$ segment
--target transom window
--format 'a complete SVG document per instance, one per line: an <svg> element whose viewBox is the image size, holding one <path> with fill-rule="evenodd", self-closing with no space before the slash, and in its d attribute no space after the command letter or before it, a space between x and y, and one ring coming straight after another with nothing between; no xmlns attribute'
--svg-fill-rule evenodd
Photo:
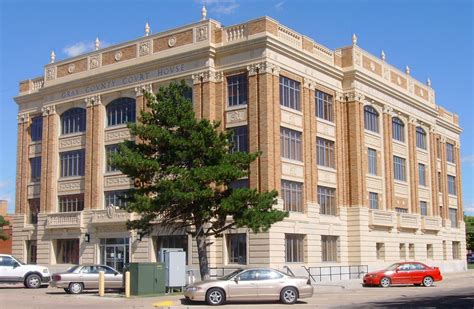
<svg viewBox="0 0 474 309"><path fill-rule="evenodd" d="M43 118L42 116L39 116L32 118L31 126L30 128L31 140L34 141L41 141L42 139L42 132L43 122Z"/></svg>
<svg viewBox="0 0 474 309"><path fill-rule="evenodd" d="M403 158L396 156L394 156L394 179L402 181L406 181L406 160Z"/></svg>
<svg viewBox="0 0 474 309"><path fill-rule="evenodd" d="M427 149L426 134L425 130L421 127L417 127L416 130L416 144L417 148L423 149L425 150Z"/></svg>
<svg viewBox="0 0 474 309"><path fill-rule="evenodd" d="M330 95L321 91L316 91L315 95L316 105L316 116L319 118L332 122L334 121L334 111L333 96Z"/></svg>
<svg viewBox="0 0 474 309"><path fill-rule="evenodd" d="M247 104L248 87L247 86L247 77L244 73L240 75L236 75L227 77L228 101L228 106L232 106L245 105Z"/></svg>
<svg viewBox="0 0 474 309"><path fill-rule="evenodd" d="M428 214L428 205L426 201L420 201L420 214L423 216L427 216Z"/></svg>
<svg viewBox="0 0 474 309"><path fill-rule="evenodd" d="M284 209L287 211L299 212L303 212L303 183L286 180L282 180L281 185L281 193L284 203Z"/></svg>
<svg viewBox="0 0 474 309"><path fill-rule="evenodd" d="M369 201L370 209L377 209L379 208L379 204L378 193L373 192L369 192Z"/></svg>
<svg viewBox="0 0 474 309"><path fill-rule="evenodd" d="M80 132L85 132L86 128L86 110L83 108L72 108L64 112L61 116L61 133L62 135Z"/></svg>
<svg viewBox="0 0 474 309"><path fill-rule="evenodd" d="M394 117L393 119L392 117L392 138L398 141L404 142L405 141L404 130L404 124L398 117Z"/></svg>
<svg viewBox="0 0 474 309"><path fill-rule="evenodd" d="M291 108L297 110L301 110L300 103L300 83L291 79L281 76L280 77L280 105Z"/></svg>
<svg viewBox="0 0 474 309"><path fill-rule="evenodd" d="M85 158L85 149L70 151L60 153L60 177L84 176Z"/></svg>
<svg viewBox="0 0 474 309"><path fill-rule="evenodd" d="M338 237L336 236L328 236L322 235L321 237L322 257L322 261L325 262L337 262L337 253Z"/></svg>
<svg viewBox="0 0 474 309"><path fill-rule="evenodd" d="M336 208L336 200L335 195L336 189L322 186L318 186L317 188L318 194L318 202L320 206L320 213L325 215L329 215L336 216L337 213Z"/></svg>
<svg viewBox="0 0 474 309"><path fill-rule="evenodd" d="M317 164L321 166L333 168L335 167L335 159L334 142L323 138L317 137L316 146L317 144Z"/></svg>
<svg viewBox="0 0 474 309"><path fill-rule="evenodd" d="M77 194L73 195L65 195L59 196L59 212L69 212L82 211L84 208L84 194Z"/></svg>
<svg viewBox="0 0 474 309"><path fill-rule="evenodd" d="M112 205L118 207L124 207L128 204L126 200L124 200L127 196L127 190L119 190L117 191L106 191L105 194L105 207L111 206Z"/></svg>
<svg viewBox="0 0 474 309"><path fill-rule="evenodd" d="M456 180L455 176L449 175L447 175L448 187L448 193L452 195L456 195L457 194L456 185Z"/></svg>
<svg viewBox="0 0 474 309"><path fill-rule="evenodd" d="M281 157L295 160L302 161L302 157L301 150L302 146L301 141L301 132L282 127L281 128L281 133L280 137L281 147Z"/></svg>
<svg viewBox="0 0 474 309"><path fill-rule="evenodd" d="M243 233L237 234L228 234L226 238L227 238L228 263L243 264L247 264L247 235Z"/></svg>
<svg viewBox="0 0 474 309"><path fill-rule="evenodd" d="M106 109L107 111L107 126L114 126L124 124L131 122L135 122L136 118L136 106L135 99L124 97L115 100L108 104Z"/></svg>
<svg viewBox="0 0 474 309"><path fill-rule="evenodd" d="M451 163L455 163L454 152L454 145L449 143L446 143L446 160Z"/></svg>
<svg viewBox="0 0 474 309"><path fill-rule="evenodd" d="M375 149L369 148L368 149L368 173L373 175L377 175L377 152Z"/></svg>
<svg viewBox="0 0 474 309"><path fill-rule="evenodd" d="M39 181L41 177L41 156L36 157L30 158L30 164L31 176L31 180L32 182Z"/></svg>
<svg viewBox="0 0 474 309"><path fill-rule="evenodd" d="M418 164L419 180L419 185L424 186L426 186L426 166L424 164L420 163Z"/></svg>
<svg viewBox="0 0 474 309"><path fill-rule="evenodd" d="M237 127L229 128L228 130L233 132L232 138L232 142L233 146L231 150L231 152L248 152L249 149L248 144L248 126L239 126L241 127Z"/></svg>
<svg viewBox="0 0 474 309"><path fill-rule="evenodd" d="M285 250L286 262L292 263L303 262L304 262L304 241L305 235L301 234L285 234Z"/></svg>
<svg viewBox="0 0 474 309"><path fill-rule="evenodd" d="M378 125L379 119L379 115L377 111L372 107L368 105L367 104L364 108L364 119L365 129L374 132L378 133L379 131L379 123Z"/></svg>

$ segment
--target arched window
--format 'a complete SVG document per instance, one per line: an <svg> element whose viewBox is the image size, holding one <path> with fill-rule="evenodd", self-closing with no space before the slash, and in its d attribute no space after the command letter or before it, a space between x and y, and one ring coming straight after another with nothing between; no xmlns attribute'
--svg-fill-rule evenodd
<svg viewBox="0 0 474 309"><path fill-rule="evenodd" d="M368 105L364 107L364 111L365 129L378 133L379 132L379 128L378 121L379 115L377 111L372 107Z"/></svg>
<svg viewBox="0 0 474 309"><path fill-rule="evenodd" d="M113 101L107 105L107 126L114 126L131 122L135 122L136 112L135 99L124 97Z"/></svg>
<svg viewBox="0 0 474 309"><path fill-rule="evenodd" d="M392 138L399 141L403 142L405 141L404 134L404 123L397 117L393 117L392 120Z"/></svg>
<svg viewBox="0 0 474 309"><path fill-rule="evenodd" d="M68 134L80 132L85 132L86 128L86 110L83 108L72 108L64 112L61 116L61 134Z"/></svg>
<svg viewBox="0 0 474 309"><path fill-rule="evenodd" d="M426 138L426 134L425 130L421 127L417 127L416 130L416 145L418 148L425 149L426 151L427 147Z"/></svg>

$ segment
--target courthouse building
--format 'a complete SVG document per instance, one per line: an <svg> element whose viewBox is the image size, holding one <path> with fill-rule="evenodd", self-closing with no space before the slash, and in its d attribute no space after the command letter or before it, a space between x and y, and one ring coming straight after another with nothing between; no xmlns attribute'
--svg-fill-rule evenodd
<svg viewBox="0 0 474 309"><path fill-rule="evenodd" d="M460 128L458 116L437 105L430 80L425 84L413 78L408 67L402 71L389 64L383 54L378 58L359 47L355 34L347 46L332 50L268 17L260 18L228 27L205 17L198 22L153 35L146 26L145 35L134 40L102 49L97 39L95 51L57 62L53 53L41 77L20 81L20 94L14 99L19 106L16 212L13 218L13 254L26 261L60 267L75 263L106 263L119 269L128 262L157 261L159 248L177 247L186 250L188 267L198 269L196 242L184 233L171 232L157 224L150 236L126 230L125 222L137 216L118 209L122 202L118 197L134 183L108 163L107 156L116 150L118 143L131 138L125 123L135 121L146 104L143 93L175 81L185 80L192 88L192 99L196 116L221 121L223 128L235 130L236 148L241 151L262 151L262 156L252 164L249 178L236 182L235 186L248 186L263 191L275 189L279 192L278 208L289 211L289 217L273 226L268 232L255 234L245 229L230 230L221 238L213 239L209 252L211 267L266 266L281 268L287 264L294 272L305 266L366 265L371 269L406 260L417 260L449 270L465 270L466 245L461 192Z"/></svg>

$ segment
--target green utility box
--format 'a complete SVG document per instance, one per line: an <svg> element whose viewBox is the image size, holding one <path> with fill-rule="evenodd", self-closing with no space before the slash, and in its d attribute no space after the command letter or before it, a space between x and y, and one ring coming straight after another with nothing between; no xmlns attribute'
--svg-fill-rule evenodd
<svg viewBox="0 0 474 309"><path fill-rule="evenodd" d="M131 295L135 295L160 294L165 294L166 290L166 269L164 263L130 263L128 269L130 272L130 291Z"/></svg>

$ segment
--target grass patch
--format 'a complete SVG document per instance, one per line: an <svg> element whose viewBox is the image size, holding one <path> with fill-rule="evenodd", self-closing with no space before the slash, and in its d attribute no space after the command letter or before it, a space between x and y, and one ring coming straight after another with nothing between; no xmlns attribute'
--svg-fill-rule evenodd
<svg viewBox="0 0 474 309"><path fill-rule="evenodd" d="M469 265L468 263L468 269L474 269L474 263L470 263Z"/></svg>

